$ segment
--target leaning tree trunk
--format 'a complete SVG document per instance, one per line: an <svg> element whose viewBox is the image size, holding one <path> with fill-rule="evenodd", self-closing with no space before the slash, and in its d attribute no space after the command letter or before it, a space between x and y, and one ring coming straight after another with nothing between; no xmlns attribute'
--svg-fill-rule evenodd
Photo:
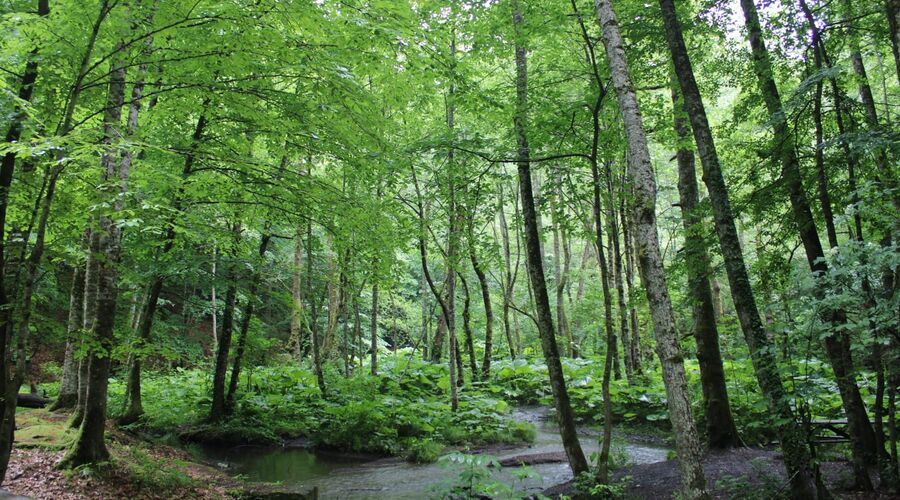
<svg viewBox="0 0 900 500"><path fill-rule="evenodd" d="M531 178L529 149L527 137L527 62L521 27L523 19L517 0L513 0L513 24L515 29L516 103L514 125L517 142L517 162L520 194L522 201L528 272L533 291L538 329L543 353L548 369L562 441L572 472L576 476L589 470L574 424L574 418L559 355L552 315L544 274L539 233Z"/></svg>
<svg viewBox="0 0 900 500"><path fill-rule="evenodd" d="M796 421L780 377L774 346L765 331L758 311L743 257L741 246L713 138L681 33L673 0L660 0L666 29L666 33L686 111L690 120L713 209L715 225L736 310L749 349L759 385L767 401L771 413L778 421L774 426L779 435L793 495L797 498L813 498L817 492L802 431Z"/></svg>
<svg viewBox="0 0 900 500"><path fill-rule="evenodd" d="M9 202L9 195L14 173L17 155L14 150L5 153L0 164L0 411L2 411L2 423L0 423L0 483L4 479L11 455L15 425L16 400L19 387L16 380L22 376L12 372L11 335L12 308L7 293L5 251L6 219ZM28 55L17 96L19 104L31 102L35 83L38 75L38 49L34 48ZM5 142L11 144L19 141L27 115L25 109L17 104L11 116ZM38 0L38 16L45 17L49 14L49 0Z"/></svg>
<svg viewBox="0 0 900 500"><path fill-rule="evenodd" d="M656 350L662 366L670 417L676 437L676 445L682 477L682 486L684 498L709 498L701 462L701 448L690 405L681 350L678 340L657 234L656 211L656 186L646 137L624 49L623 42L611 1L596 0L597 17L601 28L601 37L604 44L628 144L628 171L635 189L635 197L633 206L638 258L656 334Z"/></svg>
<svg viewBox="0 0 900 500"><path fill-rule="evenodd" d="M762 96L772 120L776 142L774 154L782 163L782 177L788 189L792 209L811 272L816 275L824 275L828 269L814 219L802 183L802 177L789 123L784 119L780 96L776 84L769 54L764 42L757 9L754 0L740 0L749 35L754 69ZM831 331L824 336L825 349L833 370L848 421L848 429L855 456L864 455L867 463L876 464L874 434L854 376L854 370L847 335L841 332ZM847 320L844 310L832 310L824 314L824 321L832 331L840 328ZM822 294L822 290L817 289L817 293Z"/></svg>

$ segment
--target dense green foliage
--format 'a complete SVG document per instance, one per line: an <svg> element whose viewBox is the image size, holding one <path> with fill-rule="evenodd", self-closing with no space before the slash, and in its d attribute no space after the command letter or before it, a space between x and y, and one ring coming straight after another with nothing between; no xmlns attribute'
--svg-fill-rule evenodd
<svg viewBox="0 0 900 500"><path fill-rule="evenodd" d="M533 430L508 418L514 405L545 405L571 411L582 424L698 430L705 443L718 446L708 415L714 385L740 436L725 444L800 443L785 453L809 465L810 421L848 419L857 483L867 489L867 470L877 468L885 486L897 478L897 393L900 388L900 233L900 133L900 16L897 1L769 0L757 4L752 0L607 1L491 0L0 0L0 155L0 480L15 436L15 390L41 383L81 429L65 464L79 466L109 459L103 438L107 417L128 428L190 441L271 443L304 436L321 447L434 461L444 450L530 440ZM558 347L565 381L553 375ZM601 11L616 15L619 22L597 23ZM698 95L681 78L689 69ZM623 47L610 47L613 27ZM697 207L683 206L692 189Z"/></svg>

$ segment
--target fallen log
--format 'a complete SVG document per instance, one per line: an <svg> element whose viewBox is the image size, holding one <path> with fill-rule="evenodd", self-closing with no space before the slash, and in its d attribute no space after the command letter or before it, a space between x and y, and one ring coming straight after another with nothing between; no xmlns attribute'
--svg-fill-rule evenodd
<svg viewBox="0 0 900 500"><path fill-rule="evenodd" d="M19 393L17 396L17 407L34 408L44 408L51 400L38 394L30 393Z"/></svg>

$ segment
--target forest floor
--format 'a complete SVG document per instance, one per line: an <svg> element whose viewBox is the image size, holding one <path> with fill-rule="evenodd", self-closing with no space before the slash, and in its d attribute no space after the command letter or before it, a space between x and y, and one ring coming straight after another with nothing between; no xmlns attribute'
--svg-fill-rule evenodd
<svg viewBox="0 0 900 500"><path fill-rule="evenodd" d="M725 499L737 498L748 499L766 499L787 498L787 482L781 453L775 450L755 448L742 448L732 450L711 452L704 458L704 470L708 483L711 487L714 498ZM676 498L675 489L680 482L680 474L676 459L661 462L628 466L615 471L612 479L624 485L624 497L629 498L654 499L658 500ZM845 460L821 462L821 474L830 492L838 499L894 499L900 497L884 493L851 491L852 475L850 463ZM558 498L562 495L573 495L576 491L573 481L551 487L543 492L549 498Z"/></svg>
<svg viewBox="0 0 900 500"><path fill-rule="evenodd" d="M95 469L81 468L70 471L60 471L57 467L73 434L67 428L68 415L40 410L18 411L16 441L3 488L10 493L38 499L75 500L88 498L105 499L126 498L140 500L179 498L193 499L252 498L277 498L282 491L275 485L246 483L212 467L197 463L191 455L183 450L162 444L148 441L139 436L117 430L111 423L107 428L107 445L112 457L109 463Z"/></svg>

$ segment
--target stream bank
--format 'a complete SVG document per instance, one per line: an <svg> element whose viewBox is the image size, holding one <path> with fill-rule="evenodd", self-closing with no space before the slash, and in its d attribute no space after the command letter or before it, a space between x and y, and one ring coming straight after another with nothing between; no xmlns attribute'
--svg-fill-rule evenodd
<svg viewBox="0 0 900 500"><path fill-rule="evenodd" d="M379 458L324 452L301 446L262 447L254 446L229 447L199 447L202 459L224 471L252 482L278 482L287 490L304 492L317 487L320 498L362 499L371 498L420 499L439 495L454 485L465 466L457 463L411 464L399 458ZM535 441L528 445L500 445L466 452L494 456L504 468L493 472L491 480L513 486L518 492L539 493L546 488L572 479L572 474L564 455L559 433L547 407L521 407L512 412L511 419L533 423L536 429ZM669 449L659 445L625 441L618 449L618 453L627 457L628 463L643 464L665 461ZM586 456L598 451L598 434L590 429L579 428L579 437ZM521 477L517 463L528 463L532 473L529 477Z"/></svg>

